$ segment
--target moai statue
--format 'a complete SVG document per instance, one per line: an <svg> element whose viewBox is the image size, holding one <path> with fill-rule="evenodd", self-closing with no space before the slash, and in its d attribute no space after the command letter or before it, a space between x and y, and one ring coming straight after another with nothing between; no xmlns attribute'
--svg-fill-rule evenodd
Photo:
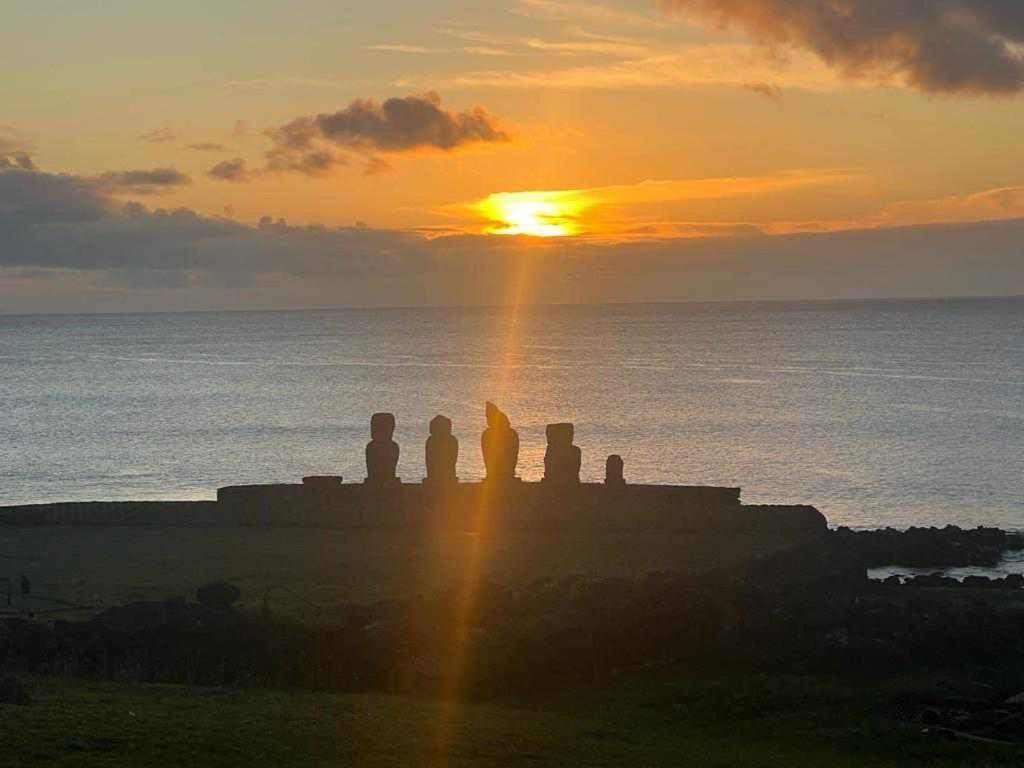
<svg viewBox="0 0 1024 768"><path fill-rule="evenodd" d="M620 487L625 485L624 472L624 463L621 456L613 454L608 456L606 461L605 480L605 485L610 486Z"/></svg>
<svg viewBox="0 0 1024 768"><path fill-rule="evenodd" d="M544 460L545 473L544 481L549 483L566 484L578 484L581 465L581 449L573 444L574 426L570 423L548 424L546 428L547 444Z"/></svg>
<svg viewBox="0 0 1024 768"><path fill-rule="evenodd" d="M487 479L493 481L506 481L514 479L519 451L519 437L517 432L513 429L507 416L494 403L486 402L486 415L487 427L481 436L481 447L486 470Z"/></svg>
<svg viewBox="0 0 1024 768"><path fill-rule="evenodd" d="M457 482L456 467L459 450L458 440L452 433L452 420L442 415L438 415L430 421L430 436L426 439L425 452L425 458L427 475L426 482L433 484L449 484Z"/></svg>
<svg viewBox="0 0 1024 768"><path fill-rule="evenodd" d="M395 416L390 413L375 413L371 418L371 440L366 447L367 483L377 485L385 485L397 482L396 471L399 456L399 446L393 439L395 424Z"/></svg>

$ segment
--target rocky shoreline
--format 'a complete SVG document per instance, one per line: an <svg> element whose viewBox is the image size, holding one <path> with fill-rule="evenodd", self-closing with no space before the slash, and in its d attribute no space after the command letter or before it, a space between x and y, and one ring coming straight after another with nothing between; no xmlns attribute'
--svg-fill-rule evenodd
<svg viewBox="0 0 1024 768"><path fill-rule="evenodd" d="M1008 551L1024 550L1024 536L996 528L980 527L966 530L952 524L942 528L932 527L912 527L906 530L890 528L871 530L853 530L843 527L837 529L831 534L846 550L852 552L868 568L891 566L904 566L916 568L948 568L964 566L995 567Z"/></svg>

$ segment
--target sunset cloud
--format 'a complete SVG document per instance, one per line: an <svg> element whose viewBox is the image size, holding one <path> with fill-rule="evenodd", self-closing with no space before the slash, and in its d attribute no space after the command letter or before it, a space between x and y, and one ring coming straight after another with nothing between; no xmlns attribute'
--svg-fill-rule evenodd
<svg viewBox="0 0 1024 768"><path fill-rule="evenodd" d="M185 186L192 182L188 176L173 168L161 168L107 172L97 176L88 178L87 182L104 192L143 195L160 193L176 187Z"/></svg>
<svg viewBox="0 0 1024 768"><path fill-rule="evenodd" d="M856 178L852 173L840 170L798 170L771 176L713 178L681 180L649 180L633 184L565 190L545 190L496 193L462 208L486 220L483 231L496 234L596 235L610 237L671 234L690 236L718 235L724 232L749 231L749 225L703 223L667 224L660 220L639 220L637 209L650 209L652 205L766 195L808 187L844 184Z"/></svg>
<svg viewBox="0 0 1024 768"><path fill-rule="evenodd" d="M574 22L583 21L617 27L656 28L663 27L665 22L654 14L637 11L626 11L608 4L583 0L520 0L514 7L514 12L526 16L538 16L561 21Z"/></svg>
<svg viewBox="0 0 1024 768"><path fill-rule="evenodd" d="M348 165L346 158L328 149L301 149L283 144L279 144L267 153L267 165L266 170L273 172L291 172L313 177L325 175L338 166Z"/></svg>
<svg viewBox="0 0 1024 768"><path fill-rule="evenodd" d="M254 175L248 170L246 162L243 158L235 158L231 160L226 160L218 163L208 170L207 175L212 178L225 181L240 182L248 181Z"/></svg>
<svg viewBox="0 0 1024 768"><path fill-rule="evenodd" d="M458 112L442 109L440 96L432 91L421 95L390 98L380 102L370 99L358 99L339 111L299 117L284 125L266 132L275 145L268 154L268 169L318 175L346 161L336 150L365 154L398 153L427 149L449 152L470 144L508 142L510 137L481 106Z"/></svg>
<svg viewBox="0 0 1024 768"><path fill-rule="evenodd" d="M10 169L35 170L36 166L31 156L27 152L13 149L6 150L0 145L0 169Z"/></svg>
<svg viewBox="0 0 1024 768"><path fill-rule="evenodd" d="M222 144L211 142L196 142L188 145L188 148L196 151L209 152L223 152L228 150L228 147Z"/></svg>
<svg viewBox="0 0 1024 768"><path fill-rule="evenodd" d="M901 225L983 221L1024 218L1024 186L1012 186L941 198L899 202L888 206L878 218L879 225Z"/></svg>
<svg viewBox="0 0 1024 768"><path fill-rule="evenodd" d="M0 169L36 170L36 166L28 145L23 142L11 131L0 125Z"/></svg>
<svg viewBox="0 0 1024 768"><path fill-rule="evenodd" d="M138 137L144 141L155 144L174 143L178 138L178 134L171 128L166 126L161 128L150 131Z"/></svg>
<svg viewBox="0 0 1024 768"><path fill-rule="evenodd" d="M767 236L751 225L705 223L680 226L681 238L642 238L616 242L586 238L548 239L458 234L449 229L428 234L364 227L295 226L268 216L256 227L187 210L153 210L137 203L121 204L92 180L68 175L10 170L0 172L0 286L4 311L289 307L361 305L500 303L512 274L527 268L536 278L532 302L643 301L932 295L1024 293L1024 278L1018 266L1024 255L1024 220L865 229L829 233ZM690 194L724 194L735 182L700 183ZM642 188L635 192L602 191L609 199L644 199L655 192ZM984 197L1017 207L1018 191L995 191Z"/></svg>
<svg viewBox="0 0 1024 768"><path fill-rule="evenodd" d="M315 140L321 140L343 148L360 151L400 152L426 148L449 151L471 143L490 143L507 141L509 137L483 108L477 107L461 112L453 112L442 109L439 95L432 93L390 99L379 102L372 99L358 99L339 111L298 118L271 133L279 146L301 150L310 148Z"/></svg>
<svg viewBox="0 0 1024 768"><path fill-rule="evenodd" d="M366 46L366 50L382 52L409 54L415 55L420 54L444 53L443 49L436 49L418 45L399 43L379 43Z"/></svg>
<svg viewBox="0 0 1024 768"><path fill-rule="evenodd" d="M1024 88L1024 4L1010 0L845 0L836 3L817 0L661 0L661 5L670 12L708 26L738 29L765 45L789 47L811 51L845 78L884 82L898 77L913 87L926 92L980 94L1016 94Z"/></svg>
<svg viewBox="0 0 1024 768"><path fill-rule="evenodd" d="M675 52L653 47L643 55L627 57L613 57L606 61L542 69L494 69L471 71L455 75L445 82L447 87L534 90L609 90L658 89L703 86L722 86L740 88L775 97L788 87L814 91L834 91L842 84L837 75L812 54L796 52L784 60L760 47L746 44L719 43L689 46Z"/></svg>

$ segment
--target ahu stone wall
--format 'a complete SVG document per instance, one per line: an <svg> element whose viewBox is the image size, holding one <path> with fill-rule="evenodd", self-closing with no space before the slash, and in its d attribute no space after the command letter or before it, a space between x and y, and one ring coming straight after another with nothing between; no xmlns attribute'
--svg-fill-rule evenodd
<svg viewBox="0 0 1024 768"><path fill-rule="evenodd" d="M231 486L218 489L216 502L80 502L0 507L0 525L17 526L68 525L202 527L207 526L304 527L342 529L501 531L580 531L694 533L763 532L799 538L825 532L828 523L818 510L809 506L742 506L738 487L578 484L569 486L540 482L421 484L343 484L324 478L303 484Z"/></svg>

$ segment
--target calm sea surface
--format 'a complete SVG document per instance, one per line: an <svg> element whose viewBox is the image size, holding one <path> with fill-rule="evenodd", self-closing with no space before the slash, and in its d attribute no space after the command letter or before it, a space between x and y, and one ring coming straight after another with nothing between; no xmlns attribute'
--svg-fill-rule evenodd
<svg viewBox="0 0 1024 768"><path fill-rule="evenodd" d="M370 413L378 409L396 412L403 479L420 480L428 419L440 412L453 418L461 444L459 475L468 480L482 475L479 441L485 399L494 399L509 413L522 438L520 474L529 480L541 476L546 422L575 421L585 480L600 480L608 453L622 453L630 481L740 485L746 502L814 503L837 525L962 524L1024 528L1024 299L994 300L621 306L500 309L410 309L148 315L0 317L0 504L99 499L209 498L224 484L295 481L305 474L330 473L361 480Z"/></svg>

